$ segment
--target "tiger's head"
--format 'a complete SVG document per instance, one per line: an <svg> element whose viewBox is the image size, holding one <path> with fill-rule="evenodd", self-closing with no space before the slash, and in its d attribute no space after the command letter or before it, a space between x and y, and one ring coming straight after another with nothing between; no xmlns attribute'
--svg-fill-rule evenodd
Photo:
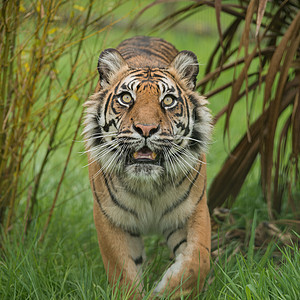
<svg viewBox="0 0 300 300"><path fill-rule="evenodd" d="M84 133L87 147L91 160L99 163L102 172L118 174L128 182L149 182L164 183L189 173L197 164L209 141L211 130L211 117L209 111L206 107L207 101L195 91L196 76L199 70L196 55L189 51L179 52L167 67L143 67L139 68L131 66L116 49L107 49L102 52L99 58L98 67L100 78L98 91L94 93L86 103L86 112Z"/></svg>

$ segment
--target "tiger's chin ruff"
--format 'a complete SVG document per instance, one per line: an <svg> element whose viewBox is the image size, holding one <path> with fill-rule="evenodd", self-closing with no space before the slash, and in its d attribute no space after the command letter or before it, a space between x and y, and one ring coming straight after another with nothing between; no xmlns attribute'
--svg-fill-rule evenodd
<svg viewBox="0 0 300 300"><path fill-rule="evenodd" d="M159 194L163 181L164 170L161 166L149 164L133 164L131 165L127 165L124 169L125 171L122 177L122 180L128 190L135 194L138 194L144 197L149 198L155 194Z"/></svg>
<svg viewBox="0 0 300 300"><path fill-rule="evenodd" d="M148 164L134 164L130 165L126 165L125 170L126 174L129 179L130 180L144 182L149 180L154 181L159 181L161 176L163 175L164 171L162 167L158 165Z"/></svg>

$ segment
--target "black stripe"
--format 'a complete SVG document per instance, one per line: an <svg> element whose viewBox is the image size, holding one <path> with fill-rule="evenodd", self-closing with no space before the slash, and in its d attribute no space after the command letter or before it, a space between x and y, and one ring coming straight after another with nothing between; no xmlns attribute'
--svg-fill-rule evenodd
<svg viewBox="0 0 300 300"><path fill-rule="evenodd" d="M177 189L186 179L187 179L190 174L190 170L188 174L183 176L183 177L178 183L176 186ZM200 173L202 167L202 163L201 161L200 166L198 172ZM201 156L200 159L202 158Z"/></svg>
<svg viewBox="0 0 300 300"><path fill-rule="evenodd" d="M135 259L133 259L134 263L137 265L139 265L143 263L143 259L141 255L140 257L139 257Z"/></svg>
<svg viewBox="0 0 300 300"><path fill-rule="evenodd" d="M180 112L175 113L175 116L178 117L182 117L183 115L183 107L181 104L180 109ZM180 108L178 106L177 106L176 107L178 110Z"/></svg>
<svg viewBox="0 0 300 300"><path fill-rule="evenodd" d="M199 169L185 194L184 195L184 196L180 198L174 203L170 206L163 212L161 217L160 220L161 221L164 216L172 211L185 201L188 197L194 184L198 177L202 166L202 164L201 162Z"/></svg>
<svg viewBox="0 0 300 300"><path fill-rule="evenodd" d="M123 90L132 90L132 86L135 82L136 80L137 82L136 78L131 78L131 79L127 84L123 83L121 87ZM129 74L126 78L130 77L130 76ZM116 89L115 94L117 91Z"/></svg>
<svg viewBox="0 0 300 300"><path fill-rule="evenodd" d="M167 77L169 77L175 81L176 83L177 81L177 80L174 76L174 75L170 73L167 69L163 69L163 73L167 74Z"/></svg>
<svg viewBox="0 0 300 300"><path fill-rule="evenodd" d="M104 99L107 95L108 94L108 90L104 90L106 91L101 92L98 97L99 100L101 100L97 103L99 103L97 110L97 114L100 118L101 112L102 105L99 105L106 99Z"/></svg>
<svg viewBox="0 0 300 300"><path fill-rule="evenodd" d="M158 51L154 51L157 49L150 49L152 50L146 49L141 50L144 51L142 52L149 55L149 58L151 58L151 56L155 56L154 57L159 59L163 61L168 63L169 62L168 58L164 57L166 56L160 55L162 54Z"/></svg>
<svg viewBox="0 0 300 300"><path fill-rule="evenodd" d="M187 176L186 175L183 175L182 179L177 183L179 184L176 184L176 188L182 185L183 182L189 177L186 177L189 176L190 174L190 172L187 174Z"/></svg>
<svg viewBox="0 0 300 300"><path fill-rule="evenodd" d="M154 78L163 79L166 77L163 75L156 74L154 73L158 71L154 71L152 74L153 79Z"/></svg>
<svg viewBox="0 0 300 300"><path fill-rule="evenodd" d="M128 85L128 88L131 90L133 90L133 86L137 80L135 78L132 80L131 81Z"/></svg>
<svg viewBox="0 0 300 300"><path fill-rule="evenodd" d="M163 88L162 93L163 95L168 87L162 80L161 82Z"/></svg>
<svg viewBox="0 0 300 300"><path fill-rule="evenodd" d="M187 175L187 176L184 175L182 179L180 180L176 186L176 188L180 186L187 178L188 175L189 177L190 173L190 171ZM200 164L200 167L198 171L200 173L202 166L202 161ZM202 159L202 155L199 159L201 160Z"/></svg>
<svg viewBox="0 0 300 300"><path fill-rule="evenodd" d="M117 82L119 83L115 86L114 93L115 94L116 94L120 86L121 82Z"/></svg>
<svg viewBox="0 0 300 300"><path fill-rule="evenodd" d="M163 56L158 54L159 53L151 53L148 49L144 49L142 53L131 52L131 53L128 52L125 57L124 55L125 60L128 60L134 57L141 56L139 57L143 58L145 57L144 53L145 55L146 53L146 58L152 59L150 60L158 62L163 62L164 64L168 64L169 62L169 60Z"/></svg>
<svg viewBox="0 0 300 300"><path fill-rule="evenodd" d="M209 248L205 246L201 243L200 245L209 252L210 252Z"/></svg>
<svg viewBox="0 0 300 300"><path fill-rule="evenodd" d="M134 74L135 73L139 74L140 72L141 74L142 70L137 68L133 68L135 67L128 69L131 71L128 72L128 76L125 78L129 77L129 76ZM132 79L136 79L138 78L134 78Z"/></svg>
<svg viewBox="0 0 300 300"><path fill-rule="evenodd" d="M113 179L112 179L110 174L106 174L108 175L108 178L107 178L110 184L111 185L114 192L117 192L117 190L113 184Z"/></svg>
<svg viewBox="0 0 300 300"><path fill-rule="evenodd" d="M125 229L123 230L131 236L131 237L138 238L140 237L140 233L136 232L133 232L127 229Z"/></svg>
<svg viewBox="0 0 300 300"><path fill-rule="evenodd" d="M97 126L93 129L92 135L89 137L92 138L92 146L97 146L101 144L103 140L101 127L99 126L98 121L99 116L98 115L94 115L93 119L93 123Z"/></svg>
<svg viewBox="0 0 300 300"><path fill-rule="evenodd" d="M196 151L200 148L199 147L203 146L204 142L203 144L203 137L202 133L199 132L194 129L192 131L191 138L196 140L197 141L191 140L189 140L189 145L191 149L192 150Z"/></svg>
<svg viewBox="0 0 300 300"><path fill-rule="evenodd" d="M174 93L175 91L175 90L174 86L168 86L168 88L167 92L170 93ZM182 93L181 92L179 88L178 91L177 89L178 95L177 100L181 102L182 103L181 97L180 97Z"/></svg>
<svg viewBox="0 0 300 300"><path fill-rule="evenodd" d="M190 117L189 107L186 97L183 97L186 108L187 116L187 125L185 129L185 131L183 135L185 136L189 133ZM179 99L181 94L181 89L179 85L177 84L176 83L176 87L179 93L180 90Z"/></svg>
<svg viewBox="0 0 300 300"><path fill-rule="evenodd" d="M205 179L204 186L200 197L196 203L196 207L202 199L204 195L206 188L206 177Z"/></svg>
<svg viewBox="0 0 300 300"><path fill-rule="evenodd" d="M182 244L188 242L186 241L188 240L184 239L182 240L178 243L176 245L173 249L173 252L175 256L175 253Z"/></svg>
<svg viewBox="0 0 300 300"><path fill-rule="evenodd" d="M123 130L125 131L121 131L119 132L120 136L122 134L130 134L133 132L130 130Z"/></svg>
<svg viewBox="0 0 300 300"><path fill-rule="evenodd" d="M163 53L168 55L165 56L170 60L170 62L174 59L176 55L174 55L175 53L174 54L174 50L173 48L169 48L168 45L164 44L165 45L161 45L160 47Z"/></svg>
<svg viewBox="0 0 300 300"><path fill-rule="evenodd" d="M171 58L175 56L178 52L178 50L171 44L162 39L157 38L149 37L138 36L138 37L131 38L121 42L117 48L122 54L123 48L124 50L129 49L131 49L136 52L141 52L143 48L152 49L164 53L168 51L171 53L167 55Z"/></svg>
<svg viewBox="0 0 300 300"><path fill-rule="evenodd" d="M170 232L166 238L167 243L169 239L175 232L176 232L183 229L182 227L179 227L175 229Z"/></svg>
<svg viewBox="0 0 300 300"><path fill-rule="evenodd" d="M115 120L116 119L113 119L111 120L103 126L103 130L107 132L108 132L111 125L114 125L116 129L117 127Z"/></svg>
<svg viewBox="0 0 300 300"><path fill-rule="evenodd" d="M186 125L181 122L179 120L176 124L177 129L178 128L182 128L180 129L185 130L184 135L185 136L186 131L187 127L184 126Z"/></svg>
<svg viewBox="0 0 300 300"><path fill-rule="evenodd" d="M104 173L103 175L104 179L106 187L107 187L109 194L113 203L121 209L131 214L138 219L138 215L137 212L129 208L128 208L119 202L115 196L110 188L106 177Z"/></svg>
<svg viewBox="0 0 300 300"><path fill-rule="evenodd" d="M199 105L201 105L197 99L197 98L192 95L190 95L189 98L191 102L192 102L195 107L199 107Z"/></svg>
<svg viewBox="0 0 300 300"><path fill-rule="evenodd" d="M106 218L113 224L114 224L114 223L113 219L109 216L103 208L101 204L100 200L98 196L95 188L95 183L93 178L92 182L93 186L93 193L95 197L101 211Z"/></svg>
<svg viewBox="0 0 300 300"><path fill-rule="evenodd" d="M93 193L95 197L101 211L106 218L113 224L115 224L114 220L111 218L103 208L102 206L99 198L95 188L95 183L93 178L92 182L93 188ZM140 234L138 232L134 232L124 228L121 226L120 226L124 232L128 233L130 236L135 237L140 237Z"/></svg>
<svg viewBox="0 0 300 300"><path fill-rule="evenodd" d="M115 125L115 126L117 130L117 128L115 120L120 114L120 108L121 106L121 110L125 108L117 101L118 96L114 95L116 96L113 97L114 101L112 101L110 106L113 114L115 115L115 118L110 121L109 123L111 123ZM111 122L114 121L114 123Z"/></svg>
<svg viewBox="0 0 300 300"><path fill-rule="evenodd" d="M109 126L107 126L107 120L106 115L108 108L108 104L109 106L110 101L112 98L112 92L108 97L106 101L104 112L104 114L105 126L103 128L107 133L109 129Z"/></svg>

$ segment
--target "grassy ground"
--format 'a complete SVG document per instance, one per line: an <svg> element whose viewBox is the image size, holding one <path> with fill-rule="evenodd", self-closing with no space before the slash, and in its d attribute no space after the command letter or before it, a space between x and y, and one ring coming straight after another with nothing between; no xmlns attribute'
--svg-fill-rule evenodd
<svg viewBox="0 0 300 300"><path fill-rule="evenodd" d="M72 137L70 135L48 165L43 180L43 187L39 194L39 202L29 233L24 237L23 214L26 204L26 194L21 202L22 209L10 234L4 240L0 263L0 299L127 299L124 295L114 294L108 284L100 256L92 215L92 194L89 188L86 156L81 154L84 145L78 137L46 237L41 244L39 240L57 185ZM239 251L235 251L240 244L237 239L218 245L216 254L212 259L212 269L200 299L300 299L300 294L298 286L300 281L300 253L298 247L291 245L278 249L276 242L271 242L265 249L257 250L254 243L254 230L259 223L267 218L266 208L262 198L259 186L259 173L257 167L251 174L238 200L232 210L238 221L232 226L236 229L246 228L245 240ZM151 33L172 42L180 50L186 49L194 51L198 57L200 64L205 64L216 41L216 27L213 14L205 11L196 15L186 26L174 28L168 31L158 31ZM99 53L106 47L114 47L123 39L136 34L149 34L149 23L154 23L158 8L146 14L135 29L125 32L122 28L126 21L121 21L114 27L91 37L84 42L84 53L78 65L81 73L89 72L89 64L96 64ZM168 252L160 237L145 237L148 259L144 279L146 294L150 295L153 284L162 274L168 262ZM223 144L222 129L223 119L217 125L208 156L208 179L210 183L226 156L226 148ZM64 136L66 127L74 129L81 110L73 110L72 105L82 103L87 96L88 87L84 86L76 95L64 114L65 121L59 132L59 136ZM232 136L238 137L242 131L241 118L246 111L242 104L235 111L235 122L240 126L232 126ZM212 98L210 107L214 115L225 104L230 92L226 91L221 98ZM73 53L69 51L59 63L57 68L66 72ZM121 19L125 13L133 9L131 5L116 12L114 19ZM204 67L200 69L200 79L204 72ZM64 77L62 73L61 80L64 87ZM220 236L225 234L221 227ZM58 23L62 28L64 23ZM99 29L95 26L95 32ZM22 180L26 182L25 176Z"/></svg>
<svg viewBox="0 0 300 300"><path fill-rule="evenodd" d="M0 265L0 299L127 299L124 294L114 295L108 284L98 248L95 229L93 225L91 196L89 190L77 198L73 197L57 208L44 243L39 243L40 227L41 222L37 220L24 241L21 225L5 242L5 248ZM226 245L226 250L219 245L220 253L213 259L211 272L200 299L299 299L300 293L298 286L300 278L300 253L297 246L283 247L279 256L272 255L278 251L276 243L271 242L265 250L254 251L254 241L250 235L248 247L235 252L238 242L234 239ZM168 263L168 252L159 237L146 237L146 242L148 261L144 280L147 291L150 295L153 284L161 275L164 268ZM253 199L249 198L248 202L243 205L253 208L250 203ZM243 213L242 209L235 207L235 213Z"/></svg>

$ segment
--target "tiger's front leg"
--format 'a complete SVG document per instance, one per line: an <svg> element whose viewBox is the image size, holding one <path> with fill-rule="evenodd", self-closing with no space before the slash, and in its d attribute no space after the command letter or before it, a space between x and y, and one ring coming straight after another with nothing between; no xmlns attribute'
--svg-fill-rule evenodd
<svg viewBox="0 0 300 300"><path fill-rule="evenodd" d="M155 293L159 295L166 295L174 292L172 299L180 299L181 296L191 294L195 296L199 294L204 284L205 280L210 268L210 258L211 238L210 219L208 209L206 202L206 194L198 204L196 209L192 216L188 220L186 229L181 229L182 232L169 232L167 238L168 246L175 256L175 262L167 270L155 289ZM186 238L181 234L185 231L186 235ZM173 243L171 240L173 234ZM176 241L176 233L178 237Z"/></svg>
<svg viewBox="0 0 300 300"><path fill-rule="evenodd" d="M100 250L105 268L109 281L114 290L124 289L123 290L124 295L129 296L127 299L141 299L143 286L140 277L142 264L145 258L144 256L143 243L142 238L138 235L131 234L114 225L110 222L108 217L101 209L101 204L96 190L94 193L94 217L98 238Z"/></svg>

